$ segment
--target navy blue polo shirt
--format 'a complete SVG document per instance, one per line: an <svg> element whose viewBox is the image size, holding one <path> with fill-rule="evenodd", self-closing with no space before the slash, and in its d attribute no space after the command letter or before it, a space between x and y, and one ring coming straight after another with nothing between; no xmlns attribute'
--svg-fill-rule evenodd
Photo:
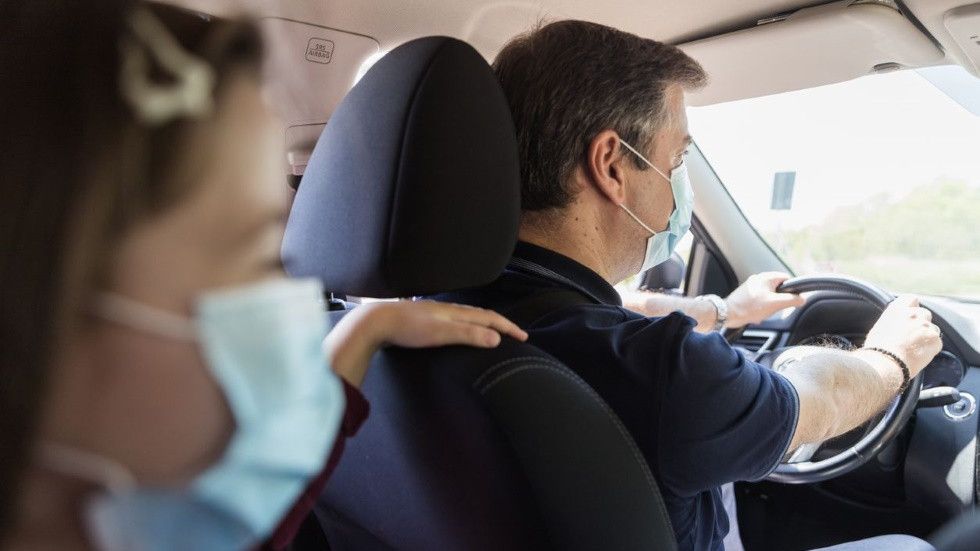
<svg viewBox="0 0 980 551"><path fill-rule="evenodd" d="M435 298L504 311L536 294L559 288L573 289L583 294L583 304L562 307L545 313L525 326L531 343L556 357L583 378L605 399L629 430L658 480L681 551L720 551L729 528L719 489L723 483L763 479L776 468L791 442L798 417L799 403L795 389L784 377L743 357L718 334L697 334L694 320L678 312L654 319L624 308L616 290L598 274L569 258L549 250L526 243L519 243L509 266L496 281L483 287L440 295Z"/></svg>

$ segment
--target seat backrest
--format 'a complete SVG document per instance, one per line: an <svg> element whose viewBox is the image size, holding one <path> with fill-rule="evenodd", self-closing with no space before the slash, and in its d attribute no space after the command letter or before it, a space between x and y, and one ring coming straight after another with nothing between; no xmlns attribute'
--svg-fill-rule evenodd
<svg viewBox="0 0 980 551"><path fill-rule="evenodd" d="M527 344L506 339L498 348L485 350L457 347L429 350L388 349L377 355L362 388L371 405L371 415L348 447L316 509L333 551L349 549L673 549L675 540L651 472L621 422L590 387L554 358ZM516 141L506 102L487 63L471 47L453 38L435 37L412 41L390 52L370 70L337 109L318 142L290 214L282 255L289 273L322 277L328 289L356 296L393 297L443 292L488 283L500 274L515 244L519 212L519 188Z"/></svg>

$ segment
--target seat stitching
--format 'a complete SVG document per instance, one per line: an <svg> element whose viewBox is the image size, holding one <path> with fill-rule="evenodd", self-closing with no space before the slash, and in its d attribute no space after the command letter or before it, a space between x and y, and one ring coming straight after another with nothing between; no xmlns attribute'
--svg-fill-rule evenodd
<svg viewBox="0 0 980 551"><path fill-rule="evenodd" d="M533 365L523 366L501 375L478 390L483 396L494 386L513 375L531 369L543 369L557 373L574 382L585 390L590 396L594 398L625 439L630 449L634 459L640 467L646 479L648 486L656 496L660 497L659 490L647 465L631 436L626 430L621 421L595 390L579 377L569 372L567 367L540 357L530 357L547 365ZM656 507L667 527L673 532L672 525L667 515L661 498ZM488 372L509 363L530 358L514 358L493 366Z"/></svg>
<svg viewBox="0 0 980 551"><path fill-rule="evenodd" d="M579 378L571 376L563 370L551 365L526 365L503 374L487 384L479 390L481 394L485 395L494 386L502 382L506 379L521 372L534 369L543 369L557 373L567 378L582 388L593 398L599 398L598 402L605 412L615 424L622 435L628 434L621 425L618 419L592 388ZM634 459L638 459L639 455L630 435L627 440L633 453ZM648 478L648 484L652 477L652 473ZM641 464L645 464L645 459ZM647 475L646 468L644 474Z"/></svg>
<svg viewBox="0 0 980 551"><path fill-rule="evenodd" d="M549 363L555 366L555 362L547 358L540 356L523 356L505 360L493 365L482 374L474 381L473 386L478 387L482 386L482 381L497 371L504 367L513 363L525 361L539 360L543 363Z"/></svg>

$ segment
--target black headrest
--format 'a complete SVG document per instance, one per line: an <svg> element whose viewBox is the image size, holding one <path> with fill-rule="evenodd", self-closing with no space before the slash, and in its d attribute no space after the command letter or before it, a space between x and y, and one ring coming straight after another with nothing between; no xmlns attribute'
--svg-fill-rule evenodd
<svg viewBox="0 0 980 551"><path fill-rule="evenodd" d="M290 275L320 277L328 290L349 295L376 297L401 297L435 293L487 283L499 275L514 249L519 217L519 171L515 133L507 102L490 67L477 51L462 41L445 37L428 37L408 42L385 55L364 76L333 113L310 158L289 217L281 255Z"/></svg>

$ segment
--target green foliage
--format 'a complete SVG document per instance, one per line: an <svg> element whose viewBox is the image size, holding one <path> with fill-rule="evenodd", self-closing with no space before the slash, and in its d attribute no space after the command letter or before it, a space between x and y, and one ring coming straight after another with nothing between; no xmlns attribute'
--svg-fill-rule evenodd
<svg viewBox="0 0 980 551"><path fill-rule="evenodd" d="M780 244L780 252L798 272L832 271L864 277L896 290L916 292L980 297L980 188L962 181L940 180L932 184L918 188L902 198L892 201L885 195L875 196L864 204L839 208L822 223L778 236L767 236L771 242Z"/></svg>

